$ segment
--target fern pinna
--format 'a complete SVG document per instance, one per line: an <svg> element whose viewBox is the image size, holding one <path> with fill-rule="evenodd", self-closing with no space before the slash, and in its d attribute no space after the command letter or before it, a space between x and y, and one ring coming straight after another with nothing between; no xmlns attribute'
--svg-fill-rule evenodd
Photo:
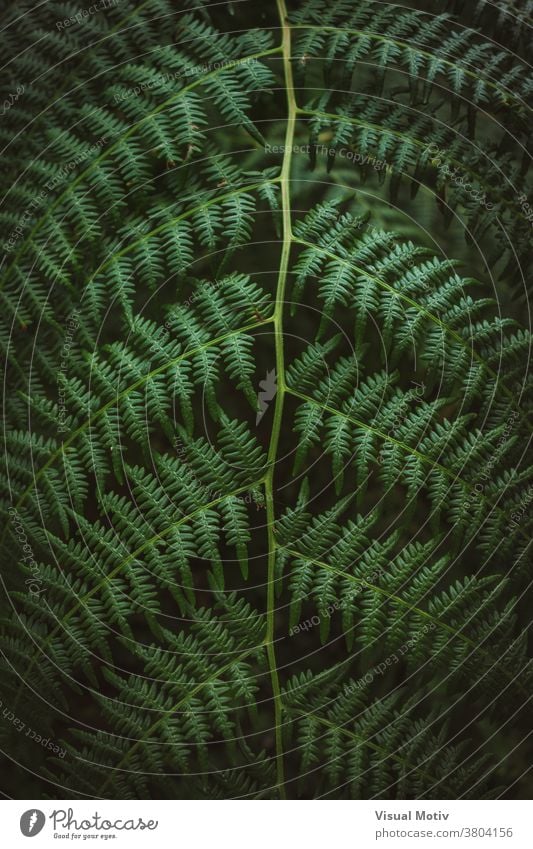
<svg viewBox="0 0 533 849"><path fill-rule="evenodd" d="M530 3L389 3L347 0L203 5L196 0L121 2L79 19L77 7L53 2L12 4L2 12L4 112L0 128L3 168L1 293L5 434L3 486L2 751L10 776L9 794L22 798L453 798L527 794L526 706L531 696L527 594L533 482L528 449L532 417L527 299L531 215L526 136L531 78L524 58Z"/></svg>

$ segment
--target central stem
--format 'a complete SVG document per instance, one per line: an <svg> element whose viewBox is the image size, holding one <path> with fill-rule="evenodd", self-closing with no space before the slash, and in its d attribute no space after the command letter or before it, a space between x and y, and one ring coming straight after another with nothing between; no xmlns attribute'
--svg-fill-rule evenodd
<svg viewBox="0 0 533 849"><path fill-rule="evenodd" d="M290 179L292 154L297 108L294 93L291 59L291 32L288 20L285 0L276 0L282 32L283 67L287 97L287 121L283 162L281 173L281 190L283 238L275 300L274 321L277 391L272 431L268 455L268 472L265 480L268 544L267 615L267 627L266 642L273 692L276 750L276 765L277 785L281 796L285 798L282 726L282 706L274 643L275 637L275 613L276 543L274 531L275 516L273 495L275 466L281 428L286 387L284 365L283 322L284 300L292 237L290 193Z"/></svg>

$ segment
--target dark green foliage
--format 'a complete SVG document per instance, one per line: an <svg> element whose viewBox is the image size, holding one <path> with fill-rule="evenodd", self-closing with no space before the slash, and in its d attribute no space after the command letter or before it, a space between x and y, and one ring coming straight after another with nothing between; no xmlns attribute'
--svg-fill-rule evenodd
<svg viewBox="0 0 533 849"><path fill-rule="evenodd" d="M67 28L56 25L80 11L66 3L15 4L3 12L6 96L24 86L0 124L4 173L0 294L5 381L5 461L2 475L3 569L1 740L6 764L21 764L9 795L86 798L437 798L525 795L522 709L531 696L527 603L533 472L528 454L532 417L526 280L530 269L531 193L525 152L532 80L523 57L530 4L440 3L426 9L373 2L239 4L234 17L225 5L122 2ZM48 753L14 726L15 719L56 742L59 752Z"/></svg>

